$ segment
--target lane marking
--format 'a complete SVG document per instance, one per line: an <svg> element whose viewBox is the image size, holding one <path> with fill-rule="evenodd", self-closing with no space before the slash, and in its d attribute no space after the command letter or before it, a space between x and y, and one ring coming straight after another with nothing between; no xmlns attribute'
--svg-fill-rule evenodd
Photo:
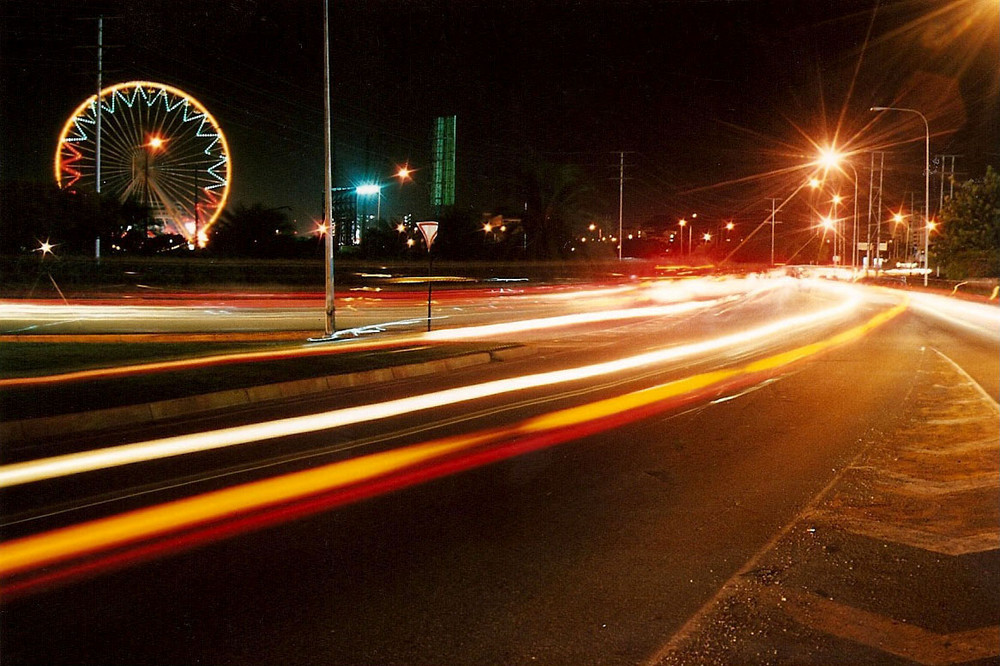
<svg viewBox="0 0 1000 666"><path fill-rule="evenodd" d="M816 510L809 513L805 518L832 526L853 534L951 556L955 556L992 551L1000 548L1000 533L996 529L972 530L962 534L947 534L890 522L884 517L869 518L862 516L847 516L841 511Z"/></svg>
<svg viewBox="0 0 1000 666"><path fill-rule="evenodd" d="M928 666L956 664L995 657L1000 653L1000 626L996 625L971 630L942 634L908 623L902 623L888 617L839 603L815 594L799 590L781 587L764 595L772 599L780 595L782 603L776 605L797 622L815 630L870 647Z"/></svg>
<svg viewBox="0 0 1000 666"><path fill-rule="evenodd" d="M986 403L990 405L994 412L1000 415L1000 404L995 396L992 395L987 391L970 375L956 362L948 356L936 348L932 347L930 348L943 359L957 372L965 378L966 382L970 385L984 398Z"/></svg>

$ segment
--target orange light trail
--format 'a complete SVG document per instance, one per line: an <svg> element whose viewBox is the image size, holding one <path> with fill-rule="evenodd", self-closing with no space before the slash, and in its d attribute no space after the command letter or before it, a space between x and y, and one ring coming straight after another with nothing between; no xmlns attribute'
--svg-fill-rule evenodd
<svg viewBox="0 0 1000 666"><path fill-rule="evenodd" d="M732 390L780 373L789 366L858 339L907 310L906 300L861 324L822 340L736 367L706 372L622 395L530 418L514 425L412 445L219 490L6 542L0 566L0 579L4 580L5 601L43 585L122 565L292 519L579 438L628 423L704 396L710 391Z"/></svg>
<svg viewBox="0 0 1000 666"><path fill-rule="evenodd" d="M404 415L489 397L598 377L681 359L771 337L848 315L860 304L856 291L838 285L816 282L816 286L851 295L838 305L819 311L783 319L756 328L703 341L665 348L607 362L497 380L371 404L314 414L117 446L0 466L0 488L7 487L96 470L314 432Z"/></svg>

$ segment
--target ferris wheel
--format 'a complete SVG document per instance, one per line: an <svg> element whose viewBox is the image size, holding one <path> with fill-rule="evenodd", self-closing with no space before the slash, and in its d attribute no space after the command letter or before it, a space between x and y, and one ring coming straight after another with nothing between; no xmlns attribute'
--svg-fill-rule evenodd
<svg viewBox="0 0 1000 666"><path fill-rule="evenodd" d="M145 231L149 234L175 234L184 237L190 247L206 245L211 228L223 210L230 189L230 165L228 144L217 122L204 106L190 95L170 85L145 81L130 81L105 88L82 103L67 120L60 135L55 158L55 178L60 188L85 189L114 195L122 201L135 200L145 207L151 222Z"/></svg>

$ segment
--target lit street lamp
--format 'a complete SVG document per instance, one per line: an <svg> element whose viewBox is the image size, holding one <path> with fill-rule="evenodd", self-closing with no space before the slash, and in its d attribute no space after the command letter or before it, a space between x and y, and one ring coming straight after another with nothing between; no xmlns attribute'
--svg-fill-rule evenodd
<svg viewBox="0 0 1000 666"><path fill-rule="evenodd" d="M926 117L918 110L906 108L879 106L874 106L869 109L874 112L895 111L913 113L919 115L925 126L925 194L924 237L924 286L928 285L929 265L929 238L932 227L929 214L929 124Z"/></svg>
<svg viewBox="0 0 1000 666"><path fill-rule="evenodd" d="M381 189L381 185L375 184L364 184L356 187L355 192L358 200L360 203L360 197L365 196L378 196L377 205L376 224L380 216L380 210L381 198L380 193ZM365 220L360 211L360 205L358 205L360 222L359 229L359 235L364 235Z"/></svg>
<svg viewBox="0 0 1000 666"><path fill-rule="evenodd" d="M854 177L854 203L853 222L851 240L852 244L851 263L852 268L857 266L857 249L858 215L857 205L858 199L858 174L852 163L844 159L844 155L832 148L821 150L817 163L827 169L835 168L842 169L845 165L850 168ZM818 179L812 178L809 185L814 188L819 186ZM838 204L843 200L838 194L834 199L834 203ZM842 239L846 245L846 233ZM870 260L870 246L867 251Z"/></svg>

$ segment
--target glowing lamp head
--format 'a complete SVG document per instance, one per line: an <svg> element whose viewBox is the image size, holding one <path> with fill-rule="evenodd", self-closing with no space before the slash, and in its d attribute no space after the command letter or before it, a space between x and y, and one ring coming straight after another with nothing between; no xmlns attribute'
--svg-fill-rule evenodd
<svg viewBox="0 0 1000 666"><path fill-rule="evenodd" d="M707 242L711 241L712 236L711 235L710 233L705 233L703 236L703 240Z"/></svg>
<svg viewBox="0 0 1000 666"><path fill-rule="evenodd" d="M359 195L375 195L379 194L381 187L376 184L364 184L356 187L356 193Z"/></svg>
<svg viewBox="0 0 1000 666"><path fill-rule="evenodd" d="M843 157L843 155L831 147L822 149L821 150L816 163L826 169L832 169L838 167Z"/></svg>
<svg viewBox="0 0 1000 666"><path fill-rule="evenodd" d="M679 226L684 227L687 225L687 220L682 218L683 219L679 220Z"/></svg>
<svg viewBox="0 0 1000 666"><path fill-rule="evenodd" d="M832 201L834 204L839 205L843 200L843 198L838 194L833 196Z"/></svg>
<svg viewBox="0 0 1000 666"><path fill-rule="evenodd" d="M164 141L160 136L152 136L149 140L147 145L151 149L155 151L160 149L163 147Z"/></svg>
<svg viewBox="0 0 1000 666"><path fill-rule="evenodd" d="M931 220L927 222L927 227L929 231L933 231L935 230L937 226L937 222L933 220Z"/></svg>
<svg viewBox="0 0 1000 666"><path fill-rule="evenodd" d="M834 224L833 220L829 217L824 217L821 221L822 226L830 231L834 228Z"/></svg>
<svg viewBox="0 0 1000 666"><path fill-rule="evenodd" d="M400 167L395 175L402 180L407 180L411 174L411 170L407 167Z"/></svg>
<svg viewBox="0 0 1000 666"><path fill-rule="evenodd" d="M733 222L728 222L725 228L730 231L734 229L735 226Z"/></svg>
<svg viewBox="0 0 1000 666"><path fill-rule="evenodd" d="M821 182L818 178L812 177L809 181L809 186L814 189L816 189L820 187L821 186Z"/></svg>
<svg viewBox="0 0 1000 666"><path fill-rule="evenodd" d="M893 216L893 221L898 224L903 222L904 216L900 213L895 213Z"/></svg>

